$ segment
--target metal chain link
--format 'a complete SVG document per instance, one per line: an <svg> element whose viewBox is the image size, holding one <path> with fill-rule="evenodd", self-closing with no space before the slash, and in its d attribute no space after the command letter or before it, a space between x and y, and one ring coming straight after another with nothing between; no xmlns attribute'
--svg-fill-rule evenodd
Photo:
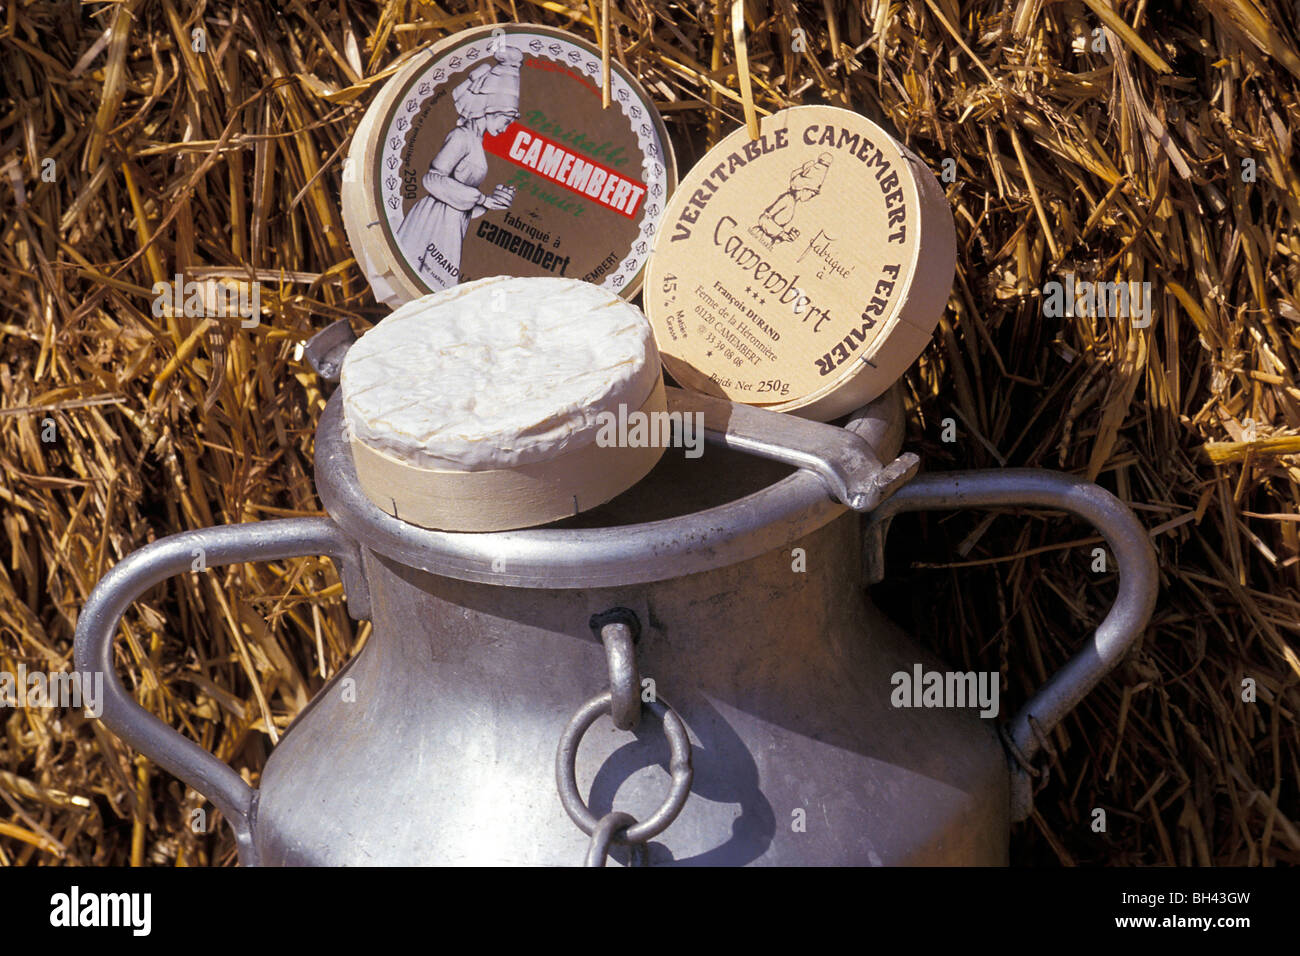
<svg viewBox="0 0 1300 956"><path fill-rule="evenodd" d="M620 831L625 830L637 821L628 813L613 811L601 818L595 830L591 835L591 840L585 861L586 867L604 867L606 859Z"/></svg>
<svg viewBox="0 0 1300 956"><path fill-rule="evenodd" d="M639 635L639 622L634 612L625 608L615 608L598 615L593 615L590 625L605 646L612 699L611 716L616 727L621 730L633 730L641 720L640 677L637 665L634 645Z"/></svg>
<svg viewBox="0 0 1300 956"><path fill-rule="evenodd" d="M590 625L605 647L611 688L585 702L571 718L561 736L556 756L556 781L561 804L574 823L591 838L585 861L587 866L603 867L613 844L632 846L632 864L647 862L645 843L665 830L677 818L689 797L693 774L689 736L680 717L662 699L641 703L640 680L633 646L640 633L640 624L634 612L624 608L615 608L592 617ZM599 717L608 712L618 729L630 730L637 726L645 709L659 718L670 746L669 770L672 782L668 795L655 813L643 822L624 812L612 811L597 819L580 795L576 777L576 755L584 734Z"/></svg>
<svg viewBox="0 0 1300 956"><path fill-rule="evenodd" d="M646 704L645 708L661 719L670 747L669 770L672 782L668 795L658 809L646 820L629 827L618 842L639 843L647 841L665 830L679 814L689 795L693 774L689 737L679 716L660 699ZM580 795L576 777L576 759L578 747L585 732L598 718L611 710L611 692L605 691L585 703L575 714L562 734L556 760L557 787L562 805L570 817L584 833L591 835L600 823Z"/></svg>

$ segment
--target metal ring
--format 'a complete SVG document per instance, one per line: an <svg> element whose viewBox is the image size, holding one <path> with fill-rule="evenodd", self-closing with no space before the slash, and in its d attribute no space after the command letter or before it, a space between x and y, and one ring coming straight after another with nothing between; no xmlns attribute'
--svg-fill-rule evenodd
<svg viewBox="0 0 1300 956"><path fill-rule="evenodd" d="M669 766L672 784L668 795L655 813L646 820L631 826L615 843L643 843L664 831L680 813L689 795L693 775L689 737L682 719L660 699L645 703L644 707L660 718L669 742L671 754ZM576 780L576 761L578 748L584 734L601 715L611 711L612 693L606 690L583 704L572 718L562 734L556 757L556 781L562 806L576 825L587 835L593 835L600 823L581 797Z"/></svg>
<svg viewBox="0 0 1300 956"><path fill-rule="evenodd" d="M611 717L618 730L633 730L641 719L640 681L634 646L634 633L625 623L609 623L602 628L601 637L606 653L609 672L611 699Z"/></svg>
<svg viewBox="0 0 1300 956"><path fill-rule="evenodd" d="M627 813L612 811L601 818L596 829L591 835L591 841L584 865L588 867L604 867L616 833L636 823L635 818Z"/></svg>

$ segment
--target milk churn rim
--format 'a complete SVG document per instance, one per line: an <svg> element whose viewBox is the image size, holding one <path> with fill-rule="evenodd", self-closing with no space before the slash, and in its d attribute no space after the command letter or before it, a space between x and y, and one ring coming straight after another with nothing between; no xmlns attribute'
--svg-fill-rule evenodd
<svg viewBox="0 0 1300 956"><path fill-rule="evenodd" d="M343 425L339 390L328 401L316 431L315 474L317 490L331 518L364 548L423 571L469 581L513 587L582 588L631 585L669 579L734 564L786 546L844 514L848 508L832 499L820 477L802 470L743 498L684 516L637 524L585 529L538 528L488 533L444 532L415 526L382 512L361 491ZM854 428L887 462L898 452L900 403L893 389L865 408Z"/></svg>

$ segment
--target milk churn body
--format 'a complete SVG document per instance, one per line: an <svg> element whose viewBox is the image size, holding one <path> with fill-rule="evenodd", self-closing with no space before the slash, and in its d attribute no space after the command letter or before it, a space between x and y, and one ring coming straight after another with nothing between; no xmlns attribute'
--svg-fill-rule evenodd
<svg viewBox="0 0 1300 956"><path fill-rule="evenodd" d="M588 839L559 809L552 769L557 738L575 708L607 683L605 653L586 626L591 611L619 605L647 610L648 623L636 648L640 670L689 727L695 771L690 798L674 823L650 845L649 862L802 864L1005 863L1008 837L1008 771L993 723L955 710L894 709L889 676L918 662L941 666L897 632L862 596L860 517L850 511L785 547L737 564L650 584L596 589L504 588L430 574L367 551L365 559L375 631L343 676L355 681L355 703L335 679L291 728L266 763L255 829L263 863L575 863ZM578 779L597 817L616 807L644 820L668 791L667 746L656 722L647 716L635 735L615 730L606 717L591 728L579 752ZM798 546L809 557L807 572L792 572L791 550Z"/></svg>
<svg viewBox="0 0 1300 956"><path fill-rule="evenodd" d="M1149 543L1129 511L1106 492L1078 479L1030 470L912 477L915 455L896 459L902 417L895 396L873 403L843 430L711 399L713 443L697 461L672 448L648 479L604 507L547 528L476 535L428 531L387 516L364 497L356 481L335 395L317 432L317 488L330 516L209 529L164 538L121 561L95 589L78 624L77 667L106 671L103 719L119 736L210 797L232 823L245 864L574 864L580 862L598 820L615 810L627 821L670 821L636 855L653 864L1005 864L1010 820L1028 813L1027 784L1039 739L1111 668L1145 625L1154 599L1155 569ZM1121 568L1120 596L1093 638L1006 726L1003 736L974 709L894 707L894 673L947 668L882 617L866 598L864 581L879 579L884 524L897 511L1016 503L1070 510L1093 521L1111 545ZM301 712L267 760L258 788L135 705L112 670L112 639L122 612L149 585L188 568L197 541L211 564L326 553L339 564L351 612L374 622L366 647ZM589 625L591 616L618 607L641 623L632 659L645 704L633 731L613 727L615 662ZM610 858L628 862L628 848L615 846Z"/></svg>

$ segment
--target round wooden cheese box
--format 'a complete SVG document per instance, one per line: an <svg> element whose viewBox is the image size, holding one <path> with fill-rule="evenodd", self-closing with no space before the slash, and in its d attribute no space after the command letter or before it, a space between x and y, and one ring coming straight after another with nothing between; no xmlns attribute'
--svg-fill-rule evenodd
<svg viewBox="0 0 1300 956"><path fill-rule="evenodd" d="M452 531L496 531L540 525L603 504L638 482L655 466L671 438L660 361L648 321L638 309L611 292L577 279L490 277L424 296L400 307L364 335L347 351L340 377L345 425L360 485L372 502L388 514L419 526Z"/></svg>
<svg viewBox="0 0 1300 956"><path fill-rule="evenodd" d="M354 254L378 301L394 307L423 295L487 276L508 275L582 279L630 299L639 290L652 243L677 176L667 131L648 94L620 64L611 64L610 107L603 107L599 50L576 36L541 25L511 24L459 32L419 53L382 86L355 131L345 165L342 189L343 222Z"/></svg>
<svg viewBox="0 0 1300 956"><path fill-rule="evenodd" d="M955 270L955 234L950 207L939 184L924 162L861 115L834 106L790 107L762 119L757 140L744 127L727 136L686 175L668 207L648 268L644 299L666 369L686 388L827 422L865 404L896 382L925 348L945 306Z"/></svg>

